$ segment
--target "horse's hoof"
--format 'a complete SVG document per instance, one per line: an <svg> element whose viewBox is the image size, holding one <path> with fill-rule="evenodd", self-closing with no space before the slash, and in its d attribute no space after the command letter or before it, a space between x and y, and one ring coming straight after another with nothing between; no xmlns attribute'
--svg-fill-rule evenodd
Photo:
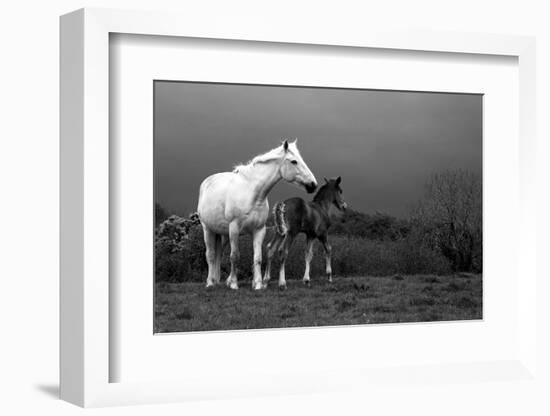
<svg viewBox="0 0 550 416"><path fill-rule="evenodd" d="M306 287L310 287L311 285L310 281L308 280L304 280L303 282Z"/></svg>
<svg viewBox="0 0 550 416"><path fill-rule="evenodd" d="M262 283L258 283L256 284L252 284L252 289L255 290L262 290L264 287Z"/></svg>
<svg viewBox="0 0 550 416"><path fill-rule="evenodd" d="M279 285L279 289L280 291L284 291L288 289L287 288L286 284L284 285Z"/></svg>
<svg viewBox="0 0 550 416"><path fill-rule="evenodd" d="M236 281L233 281L232 279L228 279L226 280L226 284L230 289L235 290L239 289L238 288L238 285Z"/></svg>

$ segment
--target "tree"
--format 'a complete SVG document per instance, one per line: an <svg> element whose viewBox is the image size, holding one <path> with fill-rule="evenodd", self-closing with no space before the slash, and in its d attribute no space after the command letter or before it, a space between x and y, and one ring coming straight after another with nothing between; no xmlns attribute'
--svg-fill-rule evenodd
<svg viewBox="0 0 550 416"><path fill-rule="evenodd" d="M416 225L422 230L425 242L440 250L443 255L447 257L455 271L481 271L482 256L482 188L480 176L468 171L462 170L445 170L447 171L432 174L426 185L425 197L419 204L414 217Z"/></svg>

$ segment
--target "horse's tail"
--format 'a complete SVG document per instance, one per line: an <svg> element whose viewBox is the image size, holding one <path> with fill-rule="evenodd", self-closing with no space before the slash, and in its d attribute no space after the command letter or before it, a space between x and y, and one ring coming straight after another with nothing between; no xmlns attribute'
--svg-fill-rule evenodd
<svg viewBox="0 0 550 416"><path fill-rule="evenodd" d="M277 233L281 235L285 235L288 230L288 226L285 215L285 211L286 207L284 202L277 202L273 208L273 213L275 228Z"/></svg>

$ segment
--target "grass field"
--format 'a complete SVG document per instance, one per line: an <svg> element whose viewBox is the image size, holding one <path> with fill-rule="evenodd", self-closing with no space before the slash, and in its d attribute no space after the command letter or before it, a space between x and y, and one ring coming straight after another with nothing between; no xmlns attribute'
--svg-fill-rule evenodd
<svg viewBox="0 0 550 416"><path fill-rule="evenodd" d="M466 273L448 276L416 275L385 277L358 277L336 278L332 284L320 279L313 279L310 287L305 287L301 281L287 280L288 290L279 291L275 280L266 291L251 291L250 282L241 281L239 291L231 291L222 284L214 288L206 289L203 283L156 283L154 332L172 332L227 330L259 328L303 327L330 325L368 324L400 322L419 322L482 319L482 275Z"/></svg>

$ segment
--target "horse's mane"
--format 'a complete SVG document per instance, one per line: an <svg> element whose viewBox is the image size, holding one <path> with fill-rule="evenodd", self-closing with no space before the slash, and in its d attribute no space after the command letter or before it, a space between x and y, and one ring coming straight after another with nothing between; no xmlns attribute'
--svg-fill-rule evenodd
<svg viewBox="0 0 550 416"><path fill-rule="evenodd" d="M281 157L283 153L282 147L279 146L267 152L260 155L256 156L244 164L240 164L233 167L233 173L244 173L255 166L256 164L261 163L267 162Z"/></svg>
<svg viewBox="0 0 550 416"><path fill-rule="evenodd" d="M325 196L325 195L329 189L328 184L329 183L322 185L316 193L313 199L313 202L320 202Z"/></svg>
<svg viewBox="0 0 550 416"><path fill-rule="evenodd" d="M330 179L330 180L321 186L316 193L312 201L317 203L321 202L324 198L326 198L328 192L334 192L335 190L334 185L335 187L335 179Z"/></svg>

